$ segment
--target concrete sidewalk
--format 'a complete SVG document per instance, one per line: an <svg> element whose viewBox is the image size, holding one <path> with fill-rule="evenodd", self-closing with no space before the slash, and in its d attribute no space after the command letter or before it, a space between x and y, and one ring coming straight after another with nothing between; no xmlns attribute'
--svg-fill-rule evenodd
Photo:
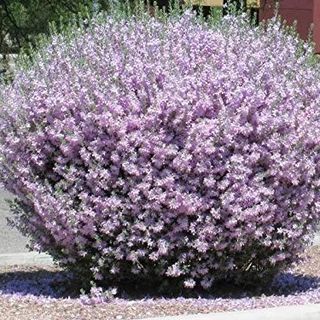
<svg viewBox="0 0 320 320"><path fill-rule="evenodd" d="M231 312L213 313L208 314L186 315L167 317L146 318L140 320L320 320L320 304L308 304L310 305L290 306L262 309L257 309L242 311Z"/></svg>
<svg viewBox="0 0 320 320"><path fill-rule="evenodd" d="M26 249L27 239L23 236L15 229L12 228L7 225L7 218L11 216L9 209L9 206L5 199L12 199L12 195L5 191L0 189L0 231L1 229L0 236L0 254L9 253L13 253L28 252L28 249Z"/></svg>
<svg viewBox="0 0 320 320"><path fill-rule="evenodd" d="M318 232L315 237L314 241L314 245L320 245L320 233ZM318 319L320 320L320 318Z"/></svg>
<svg viewBox="0 0 320 320"><path fill-rule="evenodd" d="M46 265L52 265L53 263L52 259L49 255L45 254L40 254L36 252L30 252L26 247L28 239L20 234L17 230L8 226L7 222L7 218L11 217L9 206L5 199L11 199L13 198L11 194L5 191L0 189L0 256L0 265L25 265L29 264Z"/></svg>
<svg viewBox="0 0 320 320"><path fill-rule="evenodd" d="M25 265L53 265L53 261L50 255L44 254L45 253L29 252L19 252L17 253L10 253L0 254L0 266Z"/></svg>

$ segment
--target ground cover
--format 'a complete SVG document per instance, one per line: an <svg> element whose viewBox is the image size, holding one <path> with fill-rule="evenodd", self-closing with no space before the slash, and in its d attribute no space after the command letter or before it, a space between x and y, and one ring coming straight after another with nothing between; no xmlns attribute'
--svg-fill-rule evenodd
<svg viewBox="0 0 320 320"><path fill-rule="evenodd" d="M122 293L122 296L99 304L99 298L90 298L74 294L75 282L70 276L57 267L43 266L0 266L0 319L12 320L51 319L106 319L137 319L156 316L216 312L299 304L320 303L320 246L315 246L307 251L304 262L282 274L276 279L272 286L253 292L249 290L244 291L227 288L223 286L216 288L216 296L206 295L192 298L182 297L169 298L149 295L139 296L139 292L128 294Z"/></svg>

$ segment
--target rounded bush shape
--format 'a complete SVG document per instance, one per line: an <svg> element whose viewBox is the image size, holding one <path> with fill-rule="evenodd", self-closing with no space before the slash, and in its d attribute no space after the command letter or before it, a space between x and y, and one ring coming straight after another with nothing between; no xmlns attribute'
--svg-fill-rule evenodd
<svg viewBox="0 0 320 320"><path fill-rule="evenodd" d="M15 224L32 239L32 245L36 250L49 252L60 264L78 272L87 280L92 279L108 284L136 280L161 280L183 285L188 288L199 286L209 289L215 281L223 279L244 280L248 275L262 278L293 263L309 241L319 219L319 98L320 88L317 66L310 66L312 50L297 38L282 30L277 20L264 28L253 28L241 17L226 17L215 27L200 21L190 11L179 17L172 17L164 21L151 18L123 20L110 16L93 20L88 28L75 30L67 36L55 35L49 45L39 51L32 68L20 69L12 85L3 87L1 94L1 177L5 187L19 198L12 207L16 214Z"/></svg>

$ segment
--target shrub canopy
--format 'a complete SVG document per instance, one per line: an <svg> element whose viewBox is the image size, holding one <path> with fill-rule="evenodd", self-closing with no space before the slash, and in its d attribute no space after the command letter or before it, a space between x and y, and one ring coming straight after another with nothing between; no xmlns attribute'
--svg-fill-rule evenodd
<svg viewBox="0 0 320 320"><path fill-rule="evenodd" d="M264 27L251 27L243 16L227 16L218 24L205 23L188 10L181 16L173 15L164 20L145 16L124 18L114 15L98 16L86 26L75 28L68 34L52 36L51 42L36 53L32 67L21 68L12 84L1 87L0 146L0 175L5 187L16 195L18 199L12 207L15 213L15 224L32 239L32 248L49 252L59 263L79 273L86 280L93 279L109 284L136 280L168 282L191 288L199 285L207 289L220 279L242 280L252 276L263 278L293 263L309 241L319 219L319 101L320 85L317 66L311 66L312 48L282 28L277 20Z"/></svg>

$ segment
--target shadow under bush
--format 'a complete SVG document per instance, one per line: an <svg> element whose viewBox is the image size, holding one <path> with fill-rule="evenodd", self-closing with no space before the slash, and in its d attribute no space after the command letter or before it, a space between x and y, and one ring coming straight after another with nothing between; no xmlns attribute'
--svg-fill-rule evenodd
<svg viewBox="0 0 320 320"><path fill-rule="evenodd" d="M140 282L132 280L125 284L119 284L116 297L128 301L133 300L165 298L200 298L212 300L221 298L226 299L258 298L261 296L283 296L296 295L320 288L320 278L290 273L281 273L270 283L260 286L240 286L227 281L216 282L214 289L208 290L198 287L192 291L183 289L178 290L175 282L171 280L165 286L159 282ZM80 297L79 293L82 288L81 281L71 274L64 271L56 271L41 270L37 271L14 271L2 272L0 275L0 294L19 296L32 296L54 298L58 299L63 298L69 298L76 299ZM165 288L162 291L161 287Z"/></svg>

